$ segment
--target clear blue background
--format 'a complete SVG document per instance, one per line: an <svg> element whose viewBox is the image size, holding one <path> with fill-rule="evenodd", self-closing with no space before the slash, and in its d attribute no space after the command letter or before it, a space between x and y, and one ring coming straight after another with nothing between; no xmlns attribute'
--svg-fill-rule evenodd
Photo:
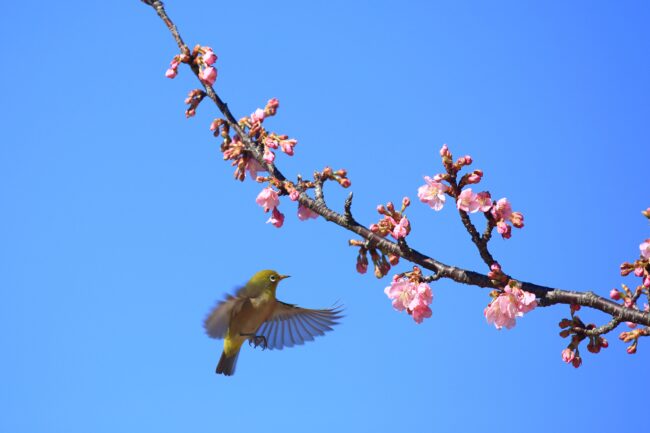
<svg viewBox="0 0 650 433"><path fill-rule="evenodd" d="M434 284L433 317L420 325L392 309L382 290L389 282L355 273L355 251L345 245L352 235L322 220L298 222L294 203L281 203L288 218L282 230L271 227L254 199L261 187L253 182L235 183L208 129L216 109L206 103L194 119L185 120L183 98L198 83L185 68L173 82L163 75L177 49L166 28L150 8L135 0L116 2L3 2L1 18L0 146L0 432L373 432L416 431L584 432L641 431L646 424L650 341L641 341L638 355L628 356L613 332L609 349L594 357L583 346L584 365L577 370L561 362L560 353L568 342L558 337L557 321L569 314L566 306L535 310L510 331L495 331L482 317L488 291L443 281ZM619 277L618 264L637 257L639 243L649 236L648 223L638 212L650 205L648 182L650 147L650 7L646 1L504 2L233 2L169 0L166 7L188 43L211 45L219 55L217 89L238 116L247 115L271 97L281 98L279 115L264 125L299 139L295 157L278 156L278 165L290 177L329 165L348 168L353 183L355 216L366 225L376 221L375 205L415 195L423 176L440 172L438 149L447 142L456 155L470 154L485 173L483 186L497 197L507 196L527 220L508 242L496 237L490 248L508 273L524 280L572 290L592 290L604 295L622 282L636 283L639 279ZM341 299L348 314L336 331L303 347L273 352L244 348L235 377L214 375L222 343L205 337L201 322L216 300L263 267L293 275L279 287L280 299L310 307L325 307ZM409 210L413 246L446 263L486 271L452 207L437 214L417 201ZM332 207L340 209L346 192L329 185L326 193ZM585 319L603 323L605 315L584 312Z"/></svg>

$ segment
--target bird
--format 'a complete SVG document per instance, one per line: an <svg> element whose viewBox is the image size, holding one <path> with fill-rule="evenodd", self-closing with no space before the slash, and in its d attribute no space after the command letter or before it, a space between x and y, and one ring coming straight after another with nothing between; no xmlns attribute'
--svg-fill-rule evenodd
<svg viewBox="0 0 650 433"><path fill-rule="evenodd" d="M290 277L271 270L262 270L253 275L248 282L233 295L228 295L212 309L204 321L204 327L208 336L215 339L224 339L223 352L214 372L231 377L234 373L241 347L246 340L255 347L260 346L264 349L280 349L302 344L306 341L313 341L315 336L319 336L332 329L342 317L342 306L337 306L327 309L308 309L280 301L276 297L276 289L280 281Z"/></svg>

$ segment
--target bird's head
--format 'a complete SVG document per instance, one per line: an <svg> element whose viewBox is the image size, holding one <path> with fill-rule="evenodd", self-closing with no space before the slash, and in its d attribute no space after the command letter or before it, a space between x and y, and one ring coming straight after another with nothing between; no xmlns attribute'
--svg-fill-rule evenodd
<svg viewBox="0 0 650 433"><path fill-rule="evenodd" d="M248 285L265 290L271 289L275 290L279 282L284 279L289 277L289 275L282 275L272 270L263 270L256 273L249 281Z"/></svg>

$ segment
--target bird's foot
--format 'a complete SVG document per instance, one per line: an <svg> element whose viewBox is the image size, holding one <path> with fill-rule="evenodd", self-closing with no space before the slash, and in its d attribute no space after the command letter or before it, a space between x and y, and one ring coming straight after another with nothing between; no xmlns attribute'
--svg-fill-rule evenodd
<svg viewBox="0 0 650 433"><path fill-rule="evenodd" d="M252 347L256 348L261 345L263 351L264 350L268 347L268 343L266 337L262 335L256 335L249 338L249 345L254 346Z"/></svg>

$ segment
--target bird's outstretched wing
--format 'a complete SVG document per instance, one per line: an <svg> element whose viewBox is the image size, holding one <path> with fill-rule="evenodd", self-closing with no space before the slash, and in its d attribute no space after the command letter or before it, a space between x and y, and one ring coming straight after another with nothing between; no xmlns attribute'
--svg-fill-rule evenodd
<svg viewBox="0 0 650 433"><path fill-rule="evenodd" d="M315 336L323 335L327 331L332 330L331 326L336 325L342 316L342 307L336 306L330 309L308 309L278 301L273 314L261 326L255 334L266 337L266 347L270 349L280 349L297 345L301 345L306 341L313 341Z"/></svg>
<svg viewBox="0 0 650 433"><path fill-rule="evenodd" d="M230 295L226 295L225 299L217 304L204 321L204 327L209 337L219 339L224 338L229 326L230 320L234 311L236 311L242 306L245 299L240 298Z"/></svg>

